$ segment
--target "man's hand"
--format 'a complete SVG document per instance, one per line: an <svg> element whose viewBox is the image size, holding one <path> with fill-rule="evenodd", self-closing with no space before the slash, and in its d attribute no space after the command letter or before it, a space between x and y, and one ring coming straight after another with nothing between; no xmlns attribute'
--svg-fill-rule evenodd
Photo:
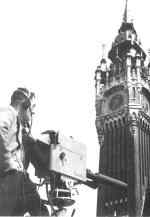
<svg viewBox="0 0 150 217"><path fill-rule="evenodd" d="M48 134L50 138L50 143L53 144L58 144L59 143L58 140L58 132L52 130L49 130L45 131L41 134Z"/></svg>
<svg viewBox="0 0 150 217"><path fill-rule="evenodd" d="M64 217L66 215L67 209L65 208L63 208L61 209L57 211L56 210L54 215L52 214L53 217Z"/></svg>

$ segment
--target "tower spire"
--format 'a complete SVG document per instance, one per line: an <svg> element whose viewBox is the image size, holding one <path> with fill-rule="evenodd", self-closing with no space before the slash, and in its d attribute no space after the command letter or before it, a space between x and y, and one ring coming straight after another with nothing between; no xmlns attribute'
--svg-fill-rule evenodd
<svg viewBox="0 0 150 217"><path fill-rule="evenodd" d="M125 8L123 18L123 22L126 23L127 23L127 19L128 5L128 0L126 0Z"/></svg>

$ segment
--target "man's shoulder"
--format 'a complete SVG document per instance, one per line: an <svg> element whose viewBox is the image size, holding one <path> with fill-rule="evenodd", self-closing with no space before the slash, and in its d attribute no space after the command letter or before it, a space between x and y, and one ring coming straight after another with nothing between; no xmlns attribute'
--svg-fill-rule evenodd
<svg viewBox="0 0 150 217"><path fill-rule="evenodd" d="M11 106L0 107L0 112L8 112L16 114L14 113L16 113L14 108L10 105Z"/></svg>
<svg viewBox="0 0 150 217"><path fill-rule="evenodd" d="M18 117L17 116L17 114L15 110L12 106L8 106L6 107L0 107L0 116L6 117L7 116L14 118Z"/></svg>

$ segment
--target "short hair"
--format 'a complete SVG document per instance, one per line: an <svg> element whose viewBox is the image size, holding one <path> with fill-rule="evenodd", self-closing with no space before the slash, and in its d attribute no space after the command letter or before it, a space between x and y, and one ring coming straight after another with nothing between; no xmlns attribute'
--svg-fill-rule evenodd
<svg viewBox="0 0 150 217"><path fill-rule="evenodd" d="M16 104L20 102L22 102L28 99L30 94L29 90L25 88L18 88L18 89L14 91L11 97L11 105Z"/></svg>

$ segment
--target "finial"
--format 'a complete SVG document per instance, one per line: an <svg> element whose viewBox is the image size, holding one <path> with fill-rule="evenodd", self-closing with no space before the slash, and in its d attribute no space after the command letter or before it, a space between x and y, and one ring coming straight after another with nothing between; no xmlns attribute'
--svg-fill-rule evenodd
<svg viewBox="0 0 150 217"><path fill-rule="evenodd" d="M102 59L103 59L105 55L105 50L106 46L103 42L102 47Z"/></svg>
<svg viewBox="0 0 150 217"><path fill-rule="evenodd" d="M127 12L128 8L128 0L126 0L125 8L123 18L123 22L126 23L127 23L127 14L128 10Z"/></svg>

